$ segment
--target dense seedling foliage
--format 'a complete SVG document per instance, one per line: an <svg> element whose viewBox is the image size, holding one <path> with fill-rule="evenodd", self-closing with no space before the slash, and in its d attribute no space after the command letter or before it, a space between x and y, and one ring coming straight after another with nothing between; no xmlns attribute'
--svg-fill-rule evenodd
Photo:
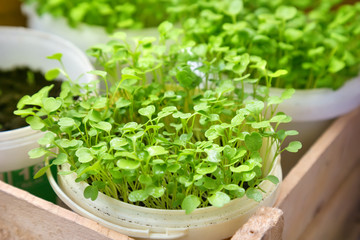
<svg viewBox="0 0 360 240"><path fill-rule="evenodd" d="M35 4L38 15L49 14L56 18L63 16L71 27L75 27L82 23L103 27L110 33L117 29L139 29L151 27L157 27L162 21L166 20L177 21L179 18L178 12L192 2L188 0L182 0L180 4L178 0L135 0L131 1L125 0L104 0L100 1L96 0L79 0L75 1L71 0L22 0L27 4Z"/></svg>
<svg viewBox="0 0 360 240"><path fill-rule="evenodd" d="M277 79L273 86L283 88L289 87L303 89L326 87L336 89L343 85L350 78L358 75L360 67L360 2L353 5L336 5L339 1L255 1L239 0L209 1L202 0L196 2L199 13L189 18L184 22L183 27L189 41L193 41L207 45L213 50L218 51L212 46L220 47L221 51L225 53L235 51L237 55L247 53L265 60L268 69L274 71L278 69L284 69L289 73L285 76ZM260 84L266 84L262 80Z"/></svg>
<svg viewBox="0 0 360 240"><path fill-rule="evenodd" d="M82 22L105 27L109 33L120 28L140 28L156 26L161 22L166 20L178 23L183 29L186 34L185 40L193 43L202 44L202 48L208 48L213 56L233 56L234 52L236 56L246 53L267 61L262 63L272 72L282 68L289 73L285 76L277 79L273 87L286 88L308 89L325 87L335 89L340 87L348 80L357 75L360 69L360 3L352 5L339 5L342 0L318 1L300 1L280 0L274 1L256 0L226 0L222 1L214 0L183 1L169 0L157 1L153 0L139 1L107 0L103 1L35 0L27 0L28 3L36 3L39 14L48 13L66 18L72 27ZM266 85L266 79L262 78L260 84Z"/></svg>
<svg viewBox="0 0 360 240"><path fill-rule="evenodd" d="M268 87L259 87L255 84L249 89L244 88L245 82L255 82L264 77L270 86L284 71L271 72L259 66L259 59L251 57L247 54L220 59L202 46L176 42L181 32L166 21L159 26L160 38L156 43L152 38L137 39L134 43L127 43L125 33L115 33L114 40L105 45L94 46L89 52L103 67L105 71L93 71L104 83L104 90L97 88L97 83L80 85L71 79L63 83L61 95L56 98L46 96L51 87L46 87L33 96L25 96L20 100L16 114L25 117L33 129L46 131L45 135L39 142L42 146L30 152L31 157L47 156L54 159L36 175L41 176L51 165L70 164L70 170L61 170L59 174L77 173L77 181L86 181L90 184L84 192L86 198L96 199L99 191L122 201L152 208L173 209L184 209L188 214L197 208L211 205L220 207L232 200L245 195L257 201L262 199L260 184L265 179L277 184L278 178L267 174L276 157L284 150L295 152L302 146L297 141L282 149L281 144L288 135L296 135L297 131L286 131L279 129L279 124L292 120L283 113L276 113L276 105L292 95L293 89L286 90L281 96L268 97ZM47 73L47 78L55 78L60 72L68 76L62 69L54 69ZM61 54L55 54L52 58L61 61ZM244 75L248 67L253 67L252 71ZM52 152L54 148L58 149L57 153Z"/></svg>

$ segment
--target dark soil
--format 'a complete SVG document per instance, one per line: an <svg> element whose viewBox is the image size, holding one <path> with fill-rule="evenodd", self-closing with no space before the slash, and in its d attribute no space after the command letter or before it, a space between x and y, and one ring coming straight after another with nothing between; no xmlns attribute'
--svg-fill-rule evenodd
<svg viewBox="0 0 360 240"><path fill-rule="evenodd" d="M19 67L19 68L4 71L0 70L0 131L10 130L26 126L28 125L25 120L19 116L14 115L13 113L17 108L17 104L20 99L25 95L32 95L39 91L42 87L47 86L51 84L55 85L50 92L49 96L56 97L59 95L61 87L61 81L54 81L50 82L45 79L43 74L39 71L33 71L26 67Z"/></svg>

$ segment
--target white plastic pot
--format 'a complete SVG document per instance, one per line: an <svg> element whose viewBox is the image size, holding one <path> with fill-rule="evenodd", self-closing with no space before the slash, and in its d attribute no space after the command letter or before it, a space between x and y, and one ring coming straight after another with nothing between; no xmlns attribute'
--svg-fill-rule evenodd
<svg viewBox="0 0 360 240"><path fill-rule="evenodd" d="M0 69L5 70L10 70L16 67L24 66L36 71L39 70L44 73L53 68L60 67L57 61L45 58L59 52L63 54L62 60L67 71L70 77L75 80L82 74L94 69L84 53L68 41L56 36L41 32L24 28L8 27L0 27ZM0 132L0 172L12 171L30 166L42 161L42 159L29 159L28 151L34 148L38 147L37 141L43 134L42 132L33 130L28 126L18 129ZM89 74L85 74L78 80L81 82L88 82L95 77Z"/></svg>
<svg viewBox="0 0 360 240"><path fill-rule="evenodd" d="M101 193L95 201L83 198L83 191L88 184L84 182L75 183L76 174L58 176L58 186L50 171L47 172L50 183L60 199L73 210L79 214L94 220L107 227L132 237L144 239L200 239L215 240L227 238L233 235L240 226L245 223L250 216L261 206L272 206L277 198L279 186L267 181L263 181L259 186L267 192L263 194L263 201L259 203L245 197L233 200L222 208L213 207L209 207L197 209L190 214L186 215L184 210L166 210L147 208L133 205L122 202L109 197ZM277 176L281 182L282 178L282 172L280 164L280 158L279 155L271 166L270 160L263 169L270 169L270 174ZM273 156L275 150L274 146L269 156ZM66 166L63 166L63 170L66 170Z"/></svg>
<svg viewBox="0 0 360 240"><path fill-rule="evenodd" d="M55 18L49 14L44 14L40 16L36 13L35 4L22 4L22 11L27 17L28 27L46 32L52 33L65 38L72 42L82 50L85 51L90 47L97 44L104 44L108 42L110 38L104 27L85 24L85 23L80 24L75 28L70 27L64 17L59 17ZM125 29L119 29L119 31L126 32L129 38L138 37L149 37L147 36L157 37L158 33L157 28L148 28L146 29L137 30Z"/></svg>
<svg viewBox="0 0 360 240"><path fill-rule="evenodd" d="M291 123L281 125L282 128L287 129L293 129L298 131L299 135L289 138L285 144L292 140L298 140L302 142L303 147L297 154L285 152L282 153L282 167L285 175L296 163L300 157L304 154L331 123L334 119L351 111L360 106L360 75L348 81L340 89L334 90L325 88L321 89L297 90L291 99L286 100L279 105L278 111L282 111L293 118ZM282 89L271 88L270 95L281 95Z"/></svg>

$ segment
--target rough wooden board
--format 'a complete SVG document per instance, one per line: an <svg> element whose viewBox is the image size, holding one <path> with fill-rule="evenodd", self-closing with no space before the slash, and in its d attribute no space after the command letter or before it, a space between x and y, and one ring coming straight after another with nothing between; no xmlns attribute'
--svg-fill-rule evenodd
<svg viewBox="0 0 360 240"><path fill-rule="evenodd" d="M77 240L130 240L131 238L106 228L91 220L82 217L74 213L42 199L36 197L22 190L18 189L0 181L0 239L13 240L62 240L66 239Z"/></svg>
<svg viewBox="0 0 360 240"><path fill-rule="evenodd" d="M324 239L329 240L350 239L350 232L347 226L354 226L353 222L354 220L353 215L357 213L358 207L360 203L360 165L358 165L345 180L336 193L316 215L313 220L304 231L299 240L313 240Z"/></svg>
<svg viewBox="0 0 360 240"><path fill-rule="evenodd" d="M22 13L20 7L20 1L18 0L0 0L0 26L25 26L26 24L26 19L24 15Z"/></svg>
<svg viewBox="0 0 360 240"><path fill-rule="evenodd" d="M284 222L283 213L280 209L267 207L261 207L247 222L246 224L241 227L231 239L232 240L268 240L272 239L281 240L283 229Z"/></svg>
<svg viewBox="0 0 360 240"><path fill-rule="evenodd" d="M294 240L299 238L311 222L314 217L324 207L324 203L334 196L337 190L348 176L352 169L356 167L360 158L360 149L358 136L360 136L360 108L351 113L336 120L301 159L284 180L281 187L279 198L275 206L283 210L285 219L283 238L285 240ZM346 195L343 200L346 202Z"/></svg>

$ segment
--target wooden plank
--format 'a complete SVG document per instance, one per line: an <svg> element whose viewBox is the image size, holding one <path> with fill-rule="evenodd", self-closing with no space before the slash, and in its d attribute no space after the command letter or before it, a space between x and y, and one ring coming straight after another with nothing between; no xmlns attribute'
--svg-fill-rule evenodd
<svg viewBox="0 0 360 240"><path fill-rule="evenodd" d="M82 217L75 213L60 207L54 204L34 196L22 190L16 188L0 181L0 239L13 240L17 239L22 240L46 240L50 239L55 240L62 240L66 239L79 240L87 239L92 240L130 240L131 238L104 227L93 221Z"/></svg>
<svg viewBox="0 0 360 240"><path fill-rule="evenodd" d="M282 239L282 235L284 223L283 213L280 209L267 207L261 207L247 222L246 224L241 227L231 239L232 240L268 240L273 239L280 240Z"/></svg>
<svg viewBox="0 0 360 240"><path fill-rule="evenodd" d="M341 186L336 193L316 215L301 236L299 240L313 240L324 239L329 240L346 239L350 239L351 228L356 227L354 223L354 214L356 214L359 208L360 198L360 165L358 165L351 173L341 185Z"/></svg>
<svg viewBox="0 0 360 240"><path fill-rule="evenodd" d="M356 167L360 158L360 149L358 136L360 136L360 107L352 112L336 120L301 159L284 180L280 189L280 196L275 206L283 210L285 222L283 236L284 240L297 240L306 229L313 219L322 209L327 201L332 198L348 176L352 169Z"/></svg>
<svg viewBox="0 0 360 240"><path fill-rule="evenodd" d="M26 26L26 19L24 15L22 13L20 8L21 2L18 0L0 0L0 26Z"/></svg>

